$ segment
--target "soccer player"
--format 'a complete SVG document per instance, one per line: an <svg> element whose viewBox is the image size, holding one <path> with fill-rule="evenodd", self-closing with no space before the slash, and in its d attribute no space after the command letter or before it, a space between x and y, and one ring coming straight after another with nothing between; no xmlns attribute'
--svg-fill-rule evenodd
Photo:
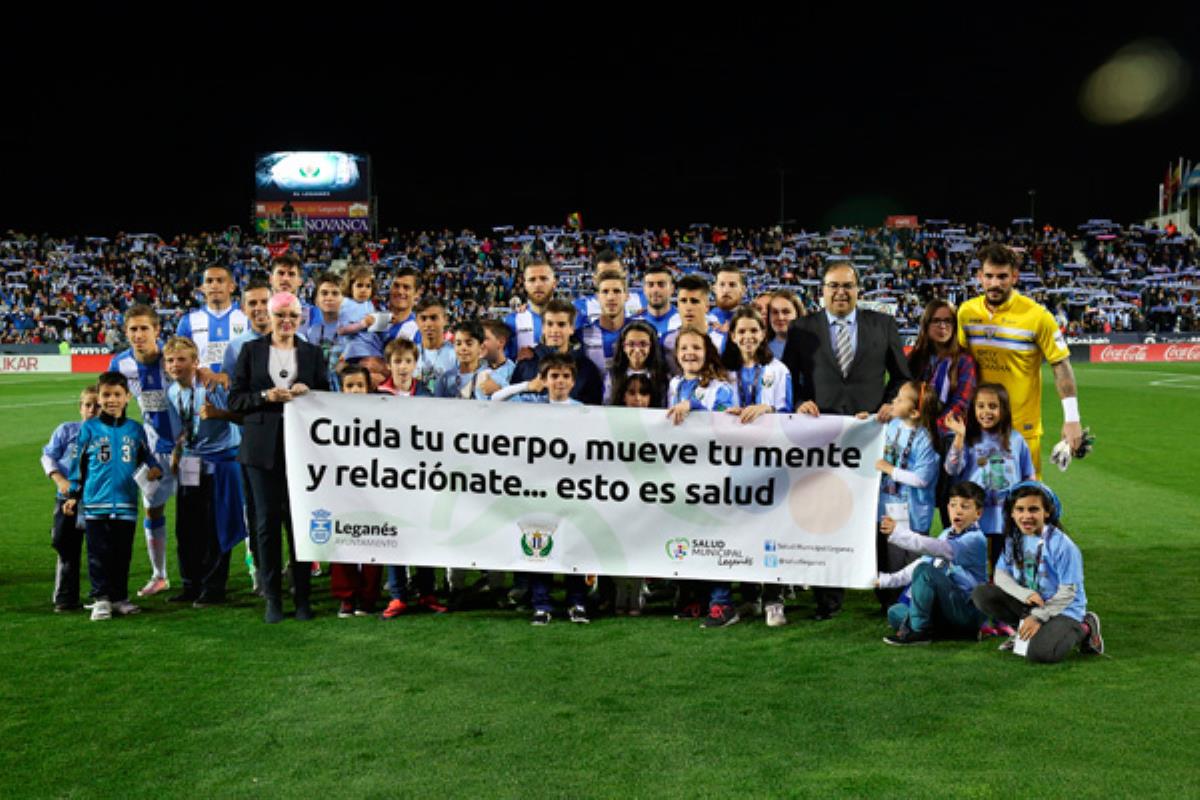
<svg viewBox="0 0 1200 800"><path fill-rule="evenodd" d="M222 374L231 374L239 353L245 343L259 338L270 333L271 327L268 305L271 293L268 283L260 279L253 279L246 284L243 291L241 305L248 317L249 327L245 332L231 341L226 349L223 357Z"/></svg>
<svg viewBox="0 0 1200 800"><path fill-rule="evenodd" d="M156 456L148 445L145 427L127 419L124 412L130 398L125 375L110 371L101 374L97 380L100 414L82 425L78 442L78 457L70 475L69 497L63 504L64 515L82 514L85 523L92 594L95 599L91 619L97 621L110 619L113 613L124 616L138 613L140 608L128 600L128 580L137 510L138 486L133 475L140 466L147 466L146 478L153 481L164 477Z"/></svg>
<svg viewBox="0 0 1200 800"><path fill-rule="evenodd" d="M78 437L83 424L99 413L98 388L93 385L85 388L80 395L79 413L81 421L64 422L55 429L49 442L43 449L41 461L44 471L56 486L56 502L52 528L52 546L58 555L53 601L56 614L80 609L80 567L83 537L83 527L79 516L68 516L63 513L63 506L68 497L70 489L69 477L78 455Z"/></svg>
<svg viewBox="0 0 1200 800"><path fill-rule="evenodd" d="M1041 476L1040 440L1043 433L1041 414L1041 366L1044 361L1050 363L1064 412L1064 420L1061 435L1073 452L1082 444L1083 435L1078 406L1077 387L1066 342L1049 310L1014 289L1019 276L1017 255L1010 249L998 243L983 247L978 256L981 265L976 275L985 293L963 303L958 313L959 342L968 348L979 366L979 383L998 383L1006 388L1011 403L1014 427L1026 441L1033 459L1036 475Z"/></svg>
<svg viewBox="0 0 1200 800"><path fill-rule="evenodd" d="M156 311L147 305L133 305L126 311L124 326L131 348L113 356L108 369L124 376L126 389L137 399L148 446L156 456L163 476L153 494L144 497L146 512L143 524L152 573L150 580L137 592L139 597L153 596L169 588L167 569L167 524L164 507L176 488L175 476L170 472L170 458L180 427L179 419L167 399L166 393L170 380L165 371L158 341L160 322Z"/></svg>
<svg viewBox="0 0 1200 800"><path fill-rule="evenodd" d="M709 319L709 302L710 288L707 280L699 276L690 274L682 277L676 284L676 305L680 319L680 327L688 327L708 331L709 336L720 354L724 351L727 335L719 330L712 329ZM678 327L664 338L663 345L671 360L674 372L678 372L678 366L674 361L675 341L678 335Z"/></svg>
<svg viewBox="0 0 1200 800"><path fill-rule="evenodd" d="M627 323L626 308L628 289L625 274L616 270L608 270L599 274L596 279L597 295L601 309L599 317L593 322L586 322L579 331L579 339L585 352L602 374L606 374L612 365L617 339Z"/></svg>
<svg viewBox="0 0 1200 800"><path fill-rule="evenodd" d="M523 269L523 279L526 295L527 308L523 311L514 312L507 315L503 322L513 331L506 345L506 358L513 360L529 357L541 338L542 318L546 304L554 295L557 283L553 268L544 255L532 254L525 261Z"/></svg>
<svg viewBox="0 0 1200 800"><path fill-rule="evenodd" d="M224 354L230 341L245 332L249 325L248 317L232 301L233 293L236 289L236 282L229 268L219 264L211 264L203 272L202 292L205 299L205 307L185 314L176 331L177 335L191 339L195 344L200 354L200 362L214 372L221 372L224 361Z"/></svg>
<svg viewBox="0 0 1200 800"><path fill-rule="evenodd" d="M649 266L643 276L643 289L646 299L646 310L642 318L651 324L657 332L660 343L664 342L667 336L677 330L681 324L681 318L678 311L670 304L674 290L673 276L669 268L663 264Z"/></svg>
<svg viewBox="0 0 1200 800"><path fill-rule="evenodd" d="M391 314L390 327L383 337L383 345L399 337L415 341L420 335L414 311L414 307L421 297L422 287L421 276L415 268L405 266L397 270L390 284L387 310Z"/></svg>
<svg viewBox="0 0 1200 800"><path fill-rule="evenodd" d="M713 292L716 299L716 307L709 311L710 327L725 334L729 333L729 321L735 311L741 304L746 292L746 286L742 273L737 267L730 264L723 264L716 272Z"/></svg>
<svg viewBox="0 0 1200 800"><path fill-rule="evenodd" d="M601 313L599 298L595 295L576 298L574 303L576 310L576 326L579 330L586 324L597 320ZM625 269L618 255L611 250L606 249L597 254L594 261L593 278L593 286L598 289L600 275L605 272L615 270L625 275ZM647 300L641 291L627 294L625 310L626 316L634 319L644 312Z"/></svg>

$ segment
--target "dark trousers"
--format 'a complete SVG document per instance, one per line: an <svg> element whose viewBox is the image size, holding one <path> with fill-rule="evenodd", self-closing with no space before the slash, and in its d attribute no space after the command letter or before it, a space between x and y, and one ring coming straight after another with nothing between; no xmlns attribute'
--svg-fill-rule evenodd
<svg viewBox="0 0 1200 800"><path fill-rule="evenodd" d="M255 508L255 532L258 542L256 560L260 581L268 602L280 603L282 595L282 557L284 520L290 517L286 470L281 454L277 454L276 463L272 469L244 465L244 472L248 477ZM291 564L296 607L301 607L309 604L311 576L311 563L298 561L294 540L289 524L287 535L289 549L292 557Z"/></svg>
<svg viewBox="0 0 1200 800"><path fill-rule="evenodd" d="M530 573L530 579L532 594L532 605L535 611L551 611L553 607L550 596L554 575L550 573ZM586 583L584 575L572 574L564 575L567 606L584 605L586 600Z"/></svg>
<svg viewBox="0 0 1200 800"><path fill-rule="evenodd" d="M53 601L56 606L72 607L80 605L80 580L82 545L84 537L84 530L77 526L79 511L75 515L67 516L62 513L62 500L57 500L56 504L52 529L52 546L58 555L56 569Z"/></svg>
<svg viewBox="0 0 1200 800"><path fill-rule="evenodd" d="M1029 661L1045 663L1056 663L1064 659L1083 639L1084 633L1080 623L1060 613L1044 623L1030 641L1026 656ZM979 610L987 615L1016 627L1022 619L1030 613L1034 607L1023 603L993 584L980 584L972 594L972 601Z"/></svg>
<svg viewBox="0 0 1200 800"><path fill-rule="evenodd" d="M134 535L135 521L114 519L90 519L85 522L88 553L88 571L93 597L116 602L128 600L128 580Z"/></svg>
<svg viewBox="0 0 1200 800"><path fill-rule="evenodd" d="M180 486L177 491L176 506L177 515L176 526L177 549L183 593L193 598L224 599L229 570L229 553L222 553L217 527L213 475L201 473L199 486Z"/></svg>
<svg viewBox="0 0 1200 800"><path fill-rule="evenodd" d="M813 587L813 592L817 614L835 614L842 608L845 592L844 588L824 587Z"/></svg>

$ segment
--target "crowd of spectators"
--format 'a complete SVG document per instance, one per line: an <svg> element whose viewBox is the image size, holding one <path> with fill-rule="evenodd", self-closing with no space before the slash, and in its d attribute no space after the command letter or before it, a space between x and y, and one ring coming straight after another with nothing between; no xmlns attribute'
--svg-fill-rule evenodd
<svg viewBox="0 0 1200 800"><path fill-rule="evenodd" d="M679 273L712 274L719 262L739 264L746 277L750 296L779 288L792 289L809 310L818 308L820 267L830 257L852 257L864 281L863 303L895 315L903 333L914 334L923 307L936 295L959 304L971 291L975 252L985 242L1001 242L1017 249L1024 257L1021 289L1051 310L1069 336L1131 331L1196 331L1200 275L1197 237L1094 219L1074 231L1016 221L1005 229L987 225L960 226L928 219L916 229L840 228L818 233L786 231L778 227L746 229L694 225L685 230L636 232L502 227L483 234L466 231L389 232L375 240L356 235L321 235L276 244L238 230L177 236L169 241L153 234L119 234L113 238L29 236L9 231L0 238L0 258L4 274L0 290L0 344L70 343L120 348L123 310L138 302L159 308L165 335L171 335L183 312L203 304L197 289L204 266L215 263L229 266L240 281L267 270L272 249L290 245L304 259L307 277L354 262L371 262L378 268L382 301L391 269L411 265L425 276L425 291L445 299L451 320L504 313L521 303L519 255L541 249L554 262L561 292L572 295L590 291L590 257L604 248L618 252L636 287L641 271L651 263L667 262Z"/></svg>

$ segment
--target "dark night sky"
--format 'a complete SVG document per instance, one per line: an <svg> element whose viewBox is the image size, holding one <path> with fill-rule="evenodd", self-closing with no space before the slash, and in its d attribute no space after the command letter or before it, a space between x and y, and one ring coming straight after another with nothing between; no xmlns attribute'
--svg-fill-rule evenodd
<svg viewBox="0 0 1200 800"><path fill-rule="evenodd" d="M248 220L253 153L278 149L360 149L371 153L382 224L407 228L561 222L568 211L581 210L588 226L695 223L764 224L779 220L779 170L786 170L786 216L809 228L840 222L878 222L886 212L997 223L1029 213L1028 189L1036 188L1038 218L1070 226L1096 215L1131 221L1151 212L1167 161L1197 153L1197 72L1183 101L1156 118L1106 128L1084 120L1077 100L1083 80L1119 48L1141 37L1158 37L1195 65L1198 30L1145 3L1099 19L1090 6L1022 11L892 11L801 11L787 18L730 5L718 16L687 7L671 13L601 7L589 16L562 18L563 3L538 13L525 10L390 12L358 5L248 17L244 6L165 13L166 4L134 10L113 5L64 15L59 6L6 21L6 38L25 43L1 54L5 102L0 137L9 161L0 212L0 228L98 233L213 229Z"/></svg>

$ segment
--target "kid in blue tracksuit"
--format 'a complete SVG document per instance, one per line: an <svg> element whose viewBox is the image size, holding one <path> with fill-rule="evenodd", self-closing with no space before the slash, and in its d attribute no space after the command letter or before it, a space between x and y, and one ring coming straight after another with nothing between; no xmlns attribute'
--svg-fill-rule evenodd
<svg viewBox="0 0 1200 800"><path fill-rule="evenodd" d="M84 423L78 438L78 458L71 471L69 496L63 506L63 513L69 516L80 513L85 521L88 550L88 570L96 603L92 612L92 620L108 620L114 612L121 615L135 614L141 609L128 601L128 580L135 524L138 516L138 486L134 476L139 466L147 466L149 480L159 480L163 473L147 442L143 426L126 418L125 412L130 396L127 379L118 372L101 373L97 381L101 415Z"/></svg>
<svg viewBox="0 0 1200 800"><path fill-rule="evenodd" d="M83 537L83 527L78 516L68 516L63 513L63 507L70 490L69 475L78 455L77 445L80 431L84 422L96 416L99 410L97 386L87 386L81 393L79 411L82 422L64 422L56 428L49 442L43 449L41 463L46 474L56 485L56 502L52 528L52 547L58 553L53 601L55 611L59 613L76 610L82 607L80 601L80 566Z"/></svg>
<svg viewBox="0 0 1200 800"><path fill-rule="evenodd" d="M984 618L970 600L975 587L987 582L987 547L986 538L977 523L983 508L984 492L975 484L964 482L955 485L949 490L948 509L951 525L937 539L897 528L894 523L884 526L892 544L924 556L897 573L880 574L876 582L879 588L899 588L908 585L907 602L900 602L888 608L888 622L896 631L883 639L886 643L897 646L926 644L933 640L934 634L973 636Z"/></svg>

